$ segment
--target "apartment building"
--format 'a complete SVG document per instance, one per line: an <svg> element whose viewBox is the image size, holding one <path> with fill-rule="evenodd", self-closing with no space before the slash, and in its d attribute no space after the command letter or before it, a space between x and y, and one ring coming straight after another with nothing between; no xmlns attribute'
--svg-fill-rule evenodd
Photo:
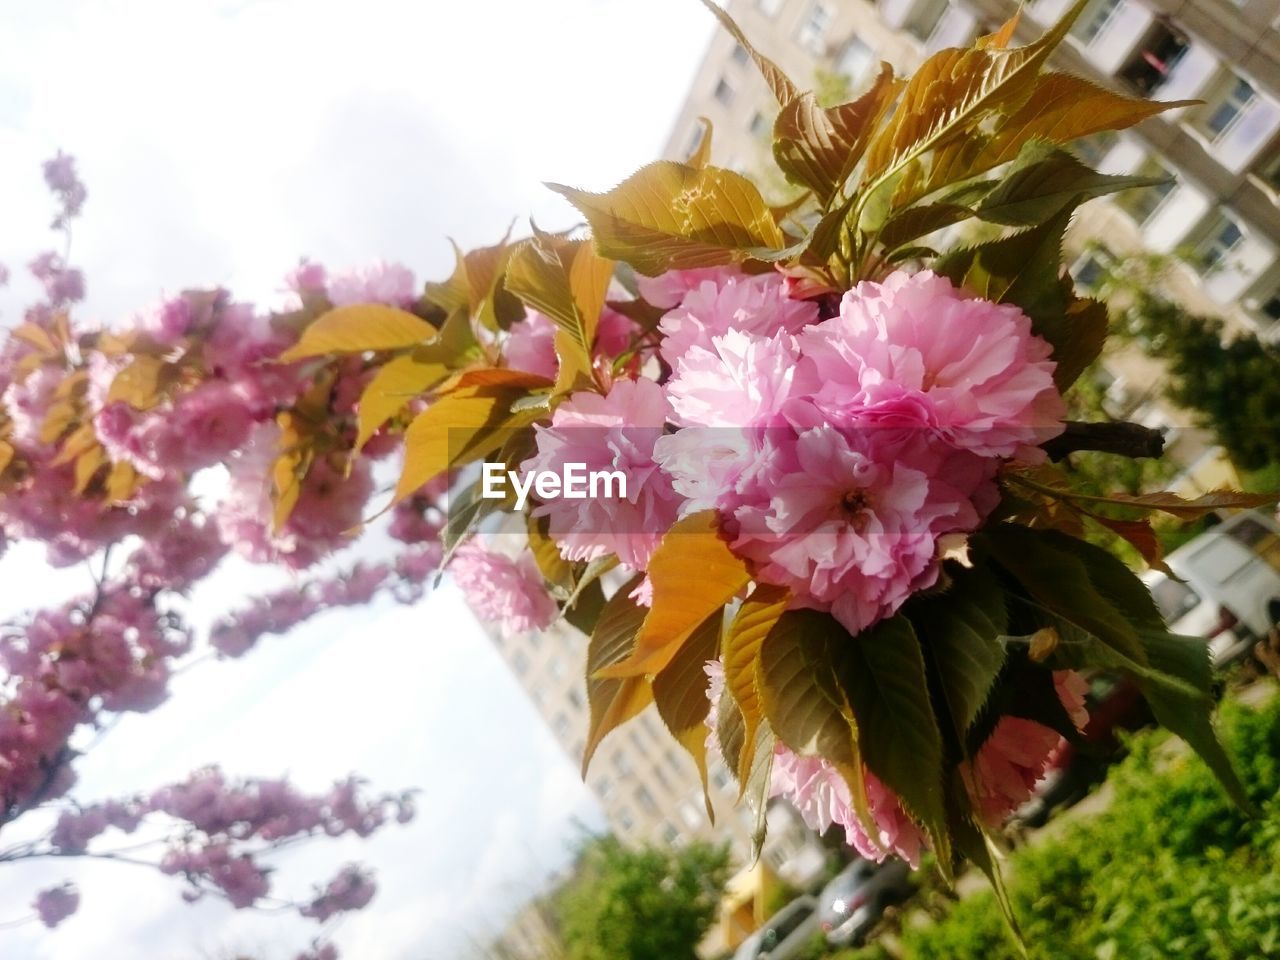
<svg viewBox="0 0 1280 960"><path fill-rule="evenodd" d="M1175 183L1089 204L1070 239L1077 250L1099 237L1118 254L1144 249L1181 254L1194 266L1172 283L1189 309L1214 313L1269 338L1280 339L1280 0L1091 0L1053 64L1132 95L1167 100L1201 99L1203 104L1167 113L1115 136L1098 138L1082 147L1106 173L1170 174ZM884 59L904 74L936 50L965 43L1003 22L1018 8L1016 0L837 0L731 0L726 6L755 44L804 86L821 70L844 75L856 91ZM714 124L713 156L717 163L742 170L759 170L776 106L745 52L725 33L712 41L667 143L666 156L682 158L698 144L700 115ZM1072 0L1030 0L1017 31L1022 42L1040 33L1066 10ZM1086 259L1075 269L1090 270Z"/></svg>

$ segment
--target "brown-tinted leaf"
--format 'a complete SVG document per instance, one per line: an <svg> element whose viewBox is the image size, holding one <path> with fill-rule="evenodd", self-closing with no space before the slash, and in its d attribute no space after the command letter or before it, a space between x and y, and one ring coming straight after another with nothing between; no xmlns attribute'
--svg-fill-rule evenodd
<svg viewBox="0 0 1280 960"><path fill-rule="evenodd" d="M655 676L652 682L653 697L662 720L672 735L694 760L703 788L707 815L714 824L714 812L707 787L706 743L709 732L706 722L710 707L708 695L709 678L705 670L706 664L718 656L723 617L718 610L696 628L669 664Z"/></svg>
<svg viewBox="0 0 1280 960"><path fill-rule="evenodd" d="M449 373L449 367L442 362L420 359L411 353L392 359L378 369L363 391L357 409L358 435L355 445L356 452L390 419L404 409L409 401L443 380Z"/></svg>
<svg viewBox="0 0 1280 960"><path fill-rule="evenodd" d="M305 330L297 343L281 355L281 361L288 362L319 356L407 348L433 340L437 332L435 327L407 311L380 304L360 304L340 307L323 314Z"/></svg>
<svg viewBox="0 0 1280 960"><path fill-rule="evenodd" d="M785 105L798 95L798 90L795 85L778 66L760 53L749 41L738 25L725 10L710 0L701 0L704 6L713 13L725 29L749 54L764 78L780 105Z"/></svg>
<svg viewBox="0 0 1280 960"><path fill-rule="evenodd" d="M582 772L585 776L594 753L606 735L645 709L653 700L651 685L645 677L630 677L619 679L600 678L599 673L607 667L626 660L633 654L636 636L647 611L628 596L638 585L641 578L637 576L618 590L605 605L588 644L586 682L590 714L589 729L582 762Z"/></svg>
<svg viewBox="0 0 1280 960"><path fill-rule="evenodd" d="M791 595L786 588L761 583L743 603L725 635L722 654L726 687L732 694L742 715L744 727L743 748L737 756L726 755L726 762L742 784L748 780L757 730L763 718L756 682L760 650L765 638L786 609Z"/></svg>
<svg viewBox="0 0 1280 960"><path fill-rule="evenodd" d="M656 275L671 269L710 266L742 261L758 253L781 249L786 241L759 192L748 179L732 171L710 166L699 169L670 161L660 161L647 165L608 193L595 194L556 184L547 185L565 197L588 218L599 255L628 263L642 274Z"/></svg>

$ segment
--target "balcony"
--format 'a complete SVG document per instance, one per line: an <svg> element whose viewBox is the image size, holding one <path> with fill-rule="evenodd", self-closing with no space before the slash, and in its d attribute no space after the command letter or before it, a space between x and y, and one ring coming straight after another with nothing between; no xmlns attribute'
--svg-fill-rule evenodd
<svg viewBox="0 0 1280 960"><path fill-rule="evenodd" d="M967 46L979 31L976 16L955 5L950 5L937 22L925 43L926 52L931 54L945 48Z"/></svg>

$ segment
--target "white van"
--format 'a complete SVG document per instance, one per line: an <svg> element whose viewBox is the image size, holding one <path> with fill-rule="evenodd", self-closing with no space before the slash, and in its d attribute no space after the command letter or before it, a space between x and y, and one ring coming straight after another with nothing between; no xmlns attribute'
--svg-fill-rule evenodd
<svg viewBox="0 0 1280 960"><path fill-rule="evenodd" d="M1274 516L1259 510L1234 515L1167 555L1166 563L1184 583L1153 570L1142 576L1172 633L1203 637L1208 640L1215 665L1223 665L1246 655L1255 643L1280 621L1280 527Z"/></svg>

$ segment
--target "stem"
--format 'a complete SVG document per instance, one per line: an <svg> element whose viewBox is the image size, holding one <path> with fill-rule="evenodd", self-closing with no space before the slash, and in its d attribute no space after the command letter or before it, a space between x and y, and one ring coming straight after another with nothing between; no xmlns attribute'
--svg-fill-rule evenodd
<svg viewBox="0 0 1280 960"><path fill-rule="evenodd" d="M1088 422L1068 421L1062 434L1044 444L1043 448L1052 460L1057 461L1074 452L1083 451L1094 451L1135 458L1157 458L1163 454L1165 439L1160 431L1133 422Z"/></svg>

